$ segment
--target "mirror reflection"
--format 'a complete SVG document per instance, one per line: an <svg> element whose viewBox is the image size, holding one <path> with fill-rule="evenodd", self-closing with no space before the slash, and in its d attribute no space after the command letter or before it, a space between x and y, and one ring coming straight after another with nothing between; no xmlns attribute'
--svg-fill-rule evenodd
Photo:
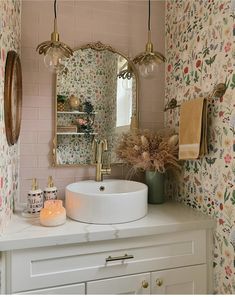
<svg viewBox="0 0 235 297"><path fill-rule="evenodd" d="M65 58L63 62L64 66L57 74L56 83L55 133L54 142L54 165L70 165L89 164L93 163L92 143L95 137L96 140L106 139L108 144L108 150L106 155L107 163L118 163L115 152L116 144L120 133L130 130L131 120L132 116L137 114L138 101L137 78L134 68L130 61L122 54L115 51L109 46L99 43L87 45L75 50L73 56L69 58Z"/></svg>

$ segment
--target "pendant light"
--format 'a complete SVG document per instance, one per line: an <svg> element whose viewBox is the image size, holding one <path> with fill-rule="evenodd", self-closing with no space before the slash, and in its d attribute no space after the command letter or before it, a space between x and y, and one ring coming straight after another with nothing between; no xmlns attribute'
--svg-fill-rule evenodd
<svg viewBox="0 0 235 297"><path fill-rule="evenodd" d="M73 55L73 51L69 46L64 43L59 41L59 34L57 30L57 0L54 0L54 30L51 34L51 40L43 42L37 46L36 51L38 50L40 54L44 54L44 60L45 66L49 68L49 70L53 72L57 72L60 68L61 66L61 62L62 58L66 57L68 58Z"/></svg>
<svg viewBox="0 0 235 297"><path fill-rule="evenodd" d="M145 52L141 53L134 58L133 62L138 65L139 71L141 76L145 78L150 79L154 77L157 71L159 64L160 64L166 61L166 59L161 53L157 52L155 52L153 48L153 44L151 40L151 4L150 0L148 2L148 41L146 45L146 49Z"/></svg>

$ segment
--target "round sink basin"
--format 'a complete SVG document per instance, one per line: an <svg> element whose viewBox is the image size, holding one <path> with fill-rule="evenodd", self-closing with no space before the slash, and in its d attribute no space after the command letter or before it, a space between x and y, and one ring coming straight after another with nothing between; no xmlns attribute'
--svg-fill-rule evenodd
<svg viewBox="0 0 235 297"><path fill-rule="evenodd" d="M123 223L137 220L143 217L147 214L147 186L144 184L139 182L123 180L106 180L101 182L97 182L92 180L87 180L71 184L66 187L66 210L68 217L78 221L97 224L112 224Z"/></svg>

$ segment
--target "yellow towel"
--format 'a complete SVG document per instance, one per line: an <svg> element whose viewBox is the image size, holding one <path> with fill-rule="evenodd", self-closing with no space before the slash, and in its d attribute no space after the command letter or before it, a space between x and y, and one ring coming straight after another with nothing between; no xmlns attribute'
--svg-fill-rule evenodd
<svg viewBox="0 0 235 297"><path fill-rule="evenodd" d="M199 98L192 100L188 101L181 104L180 112L179 131L179 159L184 160L190 160L197 159L207 154L207 102L206 98Z"/></svg>

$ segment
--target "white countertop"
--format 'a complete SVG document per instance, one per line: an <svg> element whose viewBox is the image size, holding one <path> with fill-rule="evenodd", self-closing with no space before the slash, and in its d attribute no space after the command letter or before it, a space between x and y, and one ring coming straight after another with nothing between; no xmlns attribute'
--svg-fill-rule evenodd
<svg viewBox="0 0 235 297"><path fill-rule="evenodd" d="M27 248L48 246L87 242L122 238L126 238L173 232L180 231L213 228L215 225L215 221L209 217L201 213L179 203L173 202L167 202L160 205L148 205L148 215L140 220L128 223L112 225L100 225L81 223L67 218L65 225L54 227L44 227L40 225L39 218L29 219L25 218L20 214L14 214L11 221L4 233L0 235L0 251Z"/></svg>

